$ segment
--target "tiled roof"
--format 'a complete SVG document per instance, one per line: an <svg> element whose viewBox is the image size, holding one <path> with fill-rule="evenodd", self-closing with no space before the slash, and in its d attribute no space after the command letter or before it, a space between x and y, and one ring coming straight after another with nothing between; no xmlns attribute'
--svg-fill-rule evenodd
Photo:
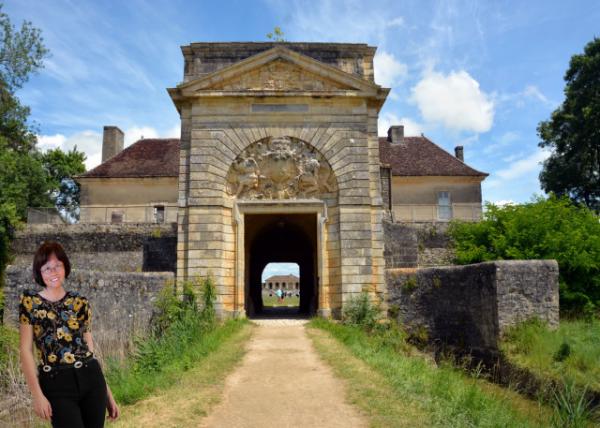
<svg viewBox="0 0 600 428"><path fill-rule="evenodd" d="M275 275L265 279L267 280L263 281L266 282L287 282L285 283L292 282L298 282L299 280L298 276L292 275Z"/></svg>
<svg viewBox="0 0 600 428"><path fill-rule="evenodd" d="M485 177L489 174L475 170L446 151L434 143L424 136L418 137L404 137L402 143L392 143L385 137L379 137L380 161L384 164L390 165L393 176L476 176Z"/></svg>
<svg viewBox="0 0 600 428"><path fill-rule="evenodd" d="M403 143L392 143L385 137L379 137L380 161L391 166L393 176L488 176L488 174L473 169L423 136L419 137L404 137ZM177 177L179 170L179 139L143 139L131 145L112 158L93 169L78 177L124 177Z"/></svg>
<svg viewBox="0 0 600 428"><path fill-rule="evenodd" d="M91 177L133 178L142 177L177 177L179 173L179 139L142 139L133 144L103 163L89 171L79 176L84 178Z"/></svg>

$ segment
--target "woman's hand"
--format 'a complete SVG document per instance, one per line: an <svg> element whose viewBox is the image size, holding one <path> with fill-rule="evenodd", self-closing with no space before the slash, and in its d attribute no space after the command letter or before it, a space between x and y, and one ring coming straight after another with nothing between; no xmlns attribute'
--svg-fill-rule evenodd
<svg viewBox="0 0 600 428"><path fill-rule="evenodd" d="M52 416L52 409L50 403L45 396L41 393L33 395L33 408L35 413L41 418L45 420L50 420Z"/></svg>
<svg viewBox="0 0 600 428"><path fill-rule="evenodd" d="M107 403L108 417L110 421L114 421L115 420L119 417L120 413L118 406L115 401L109 388L108 391L108 399Z"/></svg>

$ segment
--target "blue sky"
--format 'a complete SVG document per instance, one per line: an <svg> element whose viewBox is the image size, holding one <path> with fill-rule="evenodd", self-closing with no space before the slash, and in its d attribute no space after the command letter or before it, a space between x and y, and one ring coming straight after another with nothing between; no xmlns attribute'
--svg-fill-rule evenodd
<svg viewBox="0 0 600 428"><path fill-rule="evenodd" d="M100 160L102 126L115 124L126 132L126 145L142 137L179 136L178 115L165 89L182 81L183 63L179 46L198 41L262 41L275 25L281 26L288 41L364 42L378 47L375 66L377 83L393 88L380 116L380 136L390 124L404 124L407 136L423 133L451 153L456 145L464 145L466 163L491 175L483 184L483 200L524 202L540 191L538 177L541 162L548 155L537 147L536 125L547 118L563 99L564 75L571 55L582 52L584 45L600 33L600 1L286 1L275 0L253 1L41 1L7 1L4 8L16 25L26 18L41 30L51 54L44 69L30 80L19 94L39 126L41 148L77 146L88 154L88 167L96 165Z"/></svg>

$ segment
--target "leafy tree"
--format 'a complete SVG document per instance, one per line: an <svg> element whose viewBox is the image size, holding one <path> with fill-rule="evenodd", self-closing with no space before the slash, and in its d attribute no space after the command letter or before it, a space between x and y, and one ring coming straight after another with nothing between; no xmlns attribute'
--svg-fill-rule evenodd
<svg viewBox="0 0 600 428"><path fill-rule="evenodd" d="M509 259L556 259L559 265L559 273L561 310L568 311L587 309L600 306L600 218L595 212L585 207L574 204L566 197L551 196L547 199L539 197L530 203L500 207L487 203L483 221L475 223L452 222L449 231L455 242L456 256L458 264L475 263L485 261Z"/></svg>
<svg viewBox="0 0 600 428"><path fill-rule="evenodd" d="M561 106L552 113L550 120L541 122L537 127L541 141L538 146L552 148L552 154L544 163L540 176L541 185L545 191L568 196L575 202L583 203L588 207L600 212L600 38L595 38L585 46L583 54L573 55L564 78L566 82L565 99Z"/></svg>
<svg viewBox="0 0 600 428"><path fill-rule="evenodd" d="M19 223L25 218L27 206L52 206L48 190L48 177L43 168L39 153L35 151L36 138L34 130L28 122L29 108L21 104L15 94L27 81L30 75L42 67L44 58L48 51L44 46L40 31L32 26L31 22L24 22L19 30L13 26L8 16L3 12L0 3L0 287L3 279L4 268L9 258L10 239Z"/></svg>
<svg viewBox="0 0 600 428"><path fill-rule="evenodd" d="M79 209L79 186L71 177L85 172L85 167L84 162L87 156L82 152L77 151L77 147L74 147L71 151L65 152L59 149L51 150L41 155L41 160L49 179L50 195L56 206L63 214L71 219L78 219Z"/></svg>

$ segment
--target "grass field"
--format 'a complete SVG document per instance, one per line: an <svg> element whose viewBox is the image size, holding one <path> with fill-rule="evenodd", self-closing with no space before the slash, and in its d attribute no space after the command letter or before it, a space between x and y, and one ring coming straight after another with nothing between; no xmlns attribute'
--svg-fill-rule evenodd
<svg viewBox="0 0 600 428"><path fill-rule="evenodd" d="M449 365L437 367L434 363L421 356L407 355L382 341L376 334L367 333L360 328L336 324L316 318L310 325L314 328L310 334L317 350L325 360L332 365L336 374L347 380L350 401L361 408L370 417L370 425L376 427L524 427L546 427L551 425L552 409L522 397L514 391L491 384L484 380L468 376L464 372Z"/></svg>
<svg viewBox="0 0 600 428"><path fill-rule="evenodd" d="M591 388L600 392L600 321L596 319L588 321L580 320L562 320L558 329L550 330L540 322L532 321L521 324L509 331L501 345L502 349L511 361L522 367L529 369L539 376L545 378L550 378L569 383L575 382L578 386Z"/></svg>
<svg viewBox="0 0 600 428"><path fill-rule="evenodd" d="M267 296L263 297L263 303L265 307L295 307L299 306L299 297L286 297L280 304L277 300L277 298L274 294L273 296Z"/></svg>

